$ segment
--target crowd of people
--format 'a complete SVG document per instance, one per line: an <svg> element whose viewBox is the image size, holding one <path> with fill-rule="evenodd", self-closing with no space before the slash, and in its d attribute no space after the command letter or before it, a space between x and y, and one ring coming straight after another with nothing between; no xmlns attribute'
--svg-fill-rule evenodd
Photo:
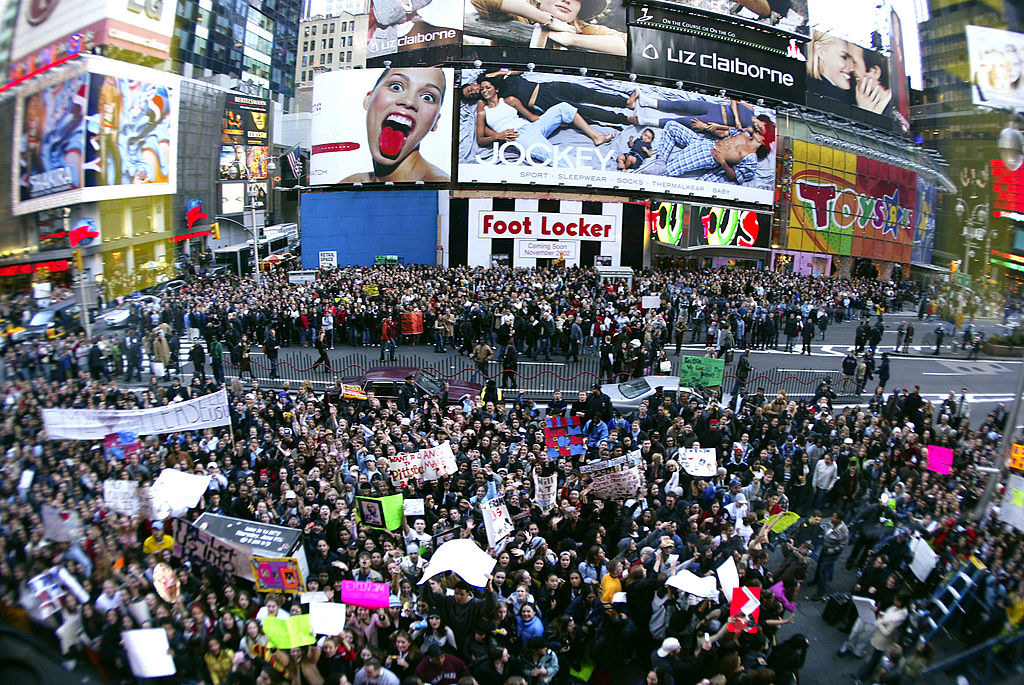
<svg viewBox="0 0 1024 685"><path fill-rule="evenodd" d="M72 338L6 349L18 373L3 388L0 605L8 622L52 638L69 666L95 669L111 682L133 681L121 632L142 626L165 629L177 673L163 682L222 683L498 685L592 683L794 683L811 647L796 606L848 589L875 600L876 621L854 624L840 654L862 658L849 671L864 682L909 682L929 664L931 646L917 639L910 610L950 572L975 559L985 567L969 624L956 627L970 642L1019 629L1024 609L1023 536L989 511L978 520L971 518L1007 429L1004 408L973 424L965 389L934 405L915 390L877 388L861 406L833 407L828 393L802 401L754 387L724 407L719 388L696 395L656 393L634 413L616 412L598 386L577 401L551 396L544 409L486 388L479 397L425 396L411 383L396 399L350 398L340 386L316 393L308 383L270 389L196 366L191 380L150 374L147 384L126 385L112 375L140 377L141 353L127 351L113 364L96 343ZM602 349L606 337L624 336L655 352L691 336L720 347L724 329L737 347L778 344L790 315L817 326L918 302L914 286L777 274L644 272L633 284L599 284L592 270L527 271L410 267L324 270L313 283L293 285L272 276L260 291L227 283L193 284L165 297L157 309L136 312L124 340L145 351L191 335L228 356L259 345L375 345L383 324L417 310L433 343L471 351L482 340L524 354ZM309 569L303 585L336 601L342 580L390 582L390 606L379 610L351 607L345 629L304 648L274 649L262 626L267 618L308 613L298 594L260 595L247 580L177 556L172 535L180 520L115 514L104 502L104 480L119 479L150 485L165 467L212 478L188 522L206 512L300 530ZM160 406L209 394L223 387L228 391L231 425L202 431L142 436L139 450L123 453L101 440L49 440L40 417L42 408L125 409ZM472 586L451 572L418 583L442 533L473 540L496 560L485 585ZM389 477L389 456L445 443L451 443L458 471L440 480L395 486ZM742 587L761 588L758 614L737 616L726 593L702 597L678 588L682 571L710 577L731 558ZM629 497L598 497L583 465L639 452L643 484ZM383 531L357 521L355 497L396 494L425 501L423 514L407 515L397 530ZM577 456L549 458L543 431L546 417L579 417L591 437ZM488 545L480 504L503 496L515 530L494 547ZM59 567L85 591L64 593L52 614L33 579ZM41 523L43 505L80 515L82 535L61 542ZM683 450L697 445L716 451L714 476L688 474ZM911 571L911 542L920 536L938 556L935 568L924 580ZM154 569L169 564L181 587L175 602L164 601L154 587ZM925 470L928 445L953 448L955 456L948 476ZM557 478L555 505L546 513L537 505L536 476ZM837 564L858 570L855 589L836 584ZM661 293L662 307L642 310L641 296ZM800 516L786 528L778 524L788 511ZM50 356L20 357L47 346Z"/></svg>

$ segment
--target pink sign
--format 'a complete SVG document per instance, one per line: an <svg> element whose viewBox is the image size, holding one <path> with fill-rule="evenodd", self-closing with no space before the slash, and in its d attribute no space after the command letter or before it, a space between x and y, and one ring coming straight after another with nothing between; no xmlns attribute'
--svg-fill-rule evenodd
<svg viewBox="0 0 1024 685"><path fill-rule="evenodd" d="M931 445L927 446L928 453L926 469L942 474L949 474L951 471L954 455L953 449Z"/></svg>
<svg viewBox="0 0 1024 685"><path fill-rule="evenodd" d="M343 580L341 591L341 601L346 604L370 608L388 608L390 601L390 584L367 581L359 581Z"/></svg>

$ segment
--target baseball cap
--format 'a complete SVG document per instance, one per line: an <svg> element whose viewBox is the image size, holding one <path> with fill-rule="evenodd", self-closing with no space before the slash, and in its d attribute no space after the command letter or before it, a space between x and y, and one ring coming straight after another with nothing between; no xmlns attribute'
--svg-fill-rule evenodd
<svg viewBox="0 0 1024 685"><path fill-rule="evenodd" d="M657 653L659 657L665 658L680 650L681 646L679 640L673 637L669 637L664 639L660 647L658 648Z"/></svg>

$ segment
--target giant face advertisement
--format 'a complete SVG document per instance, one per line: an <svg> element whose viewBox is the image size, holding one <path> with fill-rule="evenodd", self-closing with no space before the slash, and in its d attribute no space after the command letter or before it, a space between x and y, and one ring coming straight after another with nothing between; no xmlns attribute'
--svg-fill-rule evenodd
<svg viewBox="0 0 1024 685"><path fill-rule="evenodd" d="M621 0L478 0L465 0L464 45L508 46L596 53L625 57L627 53L625 10Z"/></svg>
<svg viewBox="0 0 1024 685"><path fill-rule="evenodd" d="M828 147L794 140L794 159L787 247L794 250L860 257L904 263L910 263L918 198L917 175L907 170Z"/></svg>
<svg viewBox="0 0 1024 685"><path fill-rule="evenodd" d="M1024 108L1024 34L980 26L966 26L973 104L980 106L1018 111Z"/></svg>
<svg viewBox="0 0 1024 685"><path fill-rule="evenodd" d="M808 13L807 0L674 0L674 3L682 6L756 22L768 27L804 35L808 35Z"/></svg>
<svg viewBox="0 0 1024 685"><path fill-rule="evenodd" d="M709 197L763 204L772 204L775 167L775 111L747 103L655 86L585 77L534 73L462 71L461 84L458 181L463 182L606 188Z"/></svg>
<svg viewBox="0 0 1024 685"><path fill-rule="evenodd" d="M25 201L79 188L83 186L82 163L84 155L88 76L80 75L51 86L45 87L18 101L21 116L20 139L18 153L19 199Z"/></svg>
<svg viewBox="0 0 1024 685"><path fill-rule="evenodd" d="M636 73L667 79L682 81L801 104L805 96L805 71L800 39L730 24L713 16L684 14L660 7L643 6L631 9L629 27L631 45L630 70Z"/></svg>
<svg viewBox="0 0 1024 685"><path fill-rule="evenodd" d="M317 185L384 182L405 183L450 181L451 173L453 70L438 68L409 67L403 68L335 71L316 75L314 80L310 182Z"/></svg>
<svg viewBox="0 0 1024 685"><path fill-rule="evenodd" d="M221 146L219 160L219 177L220 181L235 182L249 179L264 180L268 178L269 146L269 100L232 93L225 107L222 122ZM247 196L237 190L244 184L231 183L231 188L222 188L221 213L232 214L241 212L244 204L239 202L238 198Z"/></svg>
<svg viewBox="0 0 1024 685"><path fill-rule="evenodd" d="M367 58L380 57L415 49L445 45L458 44L462 41L464 0L370 0L371 24L368 33Z"/></svg>

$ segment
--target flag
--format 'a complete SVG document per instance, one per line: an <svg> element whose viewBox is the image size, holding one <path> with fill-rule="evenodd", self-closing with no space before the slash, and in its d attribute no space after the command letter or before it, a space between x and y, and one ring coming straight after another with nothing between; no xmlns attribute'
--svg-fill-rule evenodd
<svg viewBox="0 0 1024 685"><path fill-rule="evenodd" d="M285 156L291 170L294 179L298 181L300 178L299 162L298 155L300 151L299 145L294 145L285 155Z"/></svg>
<svg viewBox="0 0 1024 685"><path fill-rule="evenodd" d="M575 456L586 453L586 447L582 433L579 417L547 417L544 432L545 445L549 459L556 459L560 457Z"/></svg>

